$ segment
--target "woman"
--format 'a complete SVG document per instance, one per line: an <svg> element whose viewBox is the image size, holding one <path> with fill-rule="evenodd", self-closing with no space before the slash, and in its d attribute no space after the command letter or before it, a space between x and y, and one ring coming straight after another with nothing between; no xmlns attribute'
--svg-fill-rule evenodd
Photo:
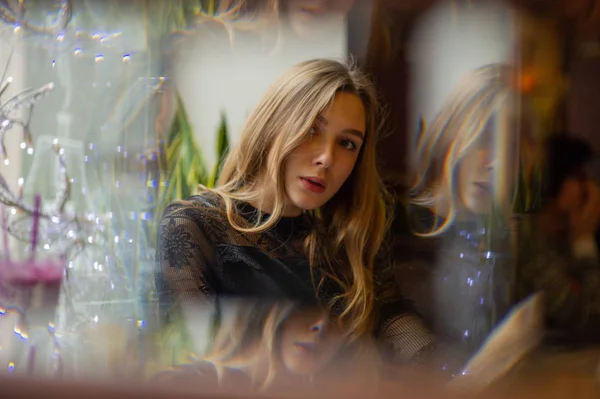
<svg viewBox="0 0 600 399"><path fill-rule="evenodd" d="M153 381L193 384L198 387L221 389L231 387L240 391L274 389L292 387L297 395L299 389L323 387L331 384L336 377L346 378L358 362L363 368L361 375L352 374L352 379L355 384L357 376L364 383L374 383L377 379L377 360L367 341L345 347L346 340L338 325L321 309L309 307L300 307L289 301L244 300L240 301L226 301L224 309L226 314L216 334L211 348L201 361L177 366L170 370L161 372L152 378ZM178 329L185 330L185 326L179 325ZM357 389L360 384L352 386Z"/></svg>
<svg viewBox="0 0 600 399"><path fill-rule="evenodd" d="M413 156L413 178L408 197L408 215L415 238L405 241L410 246L405 252L409 257L399 268L399 280L404 294L415 301L418 310L439 337L468 356L478 348L504 310L507 300L503 293L508 289L506 277L503 273L502 262L493 246L500 245L504 237L499 229L490 230L493 210L501 206L505 211L510 204L511 171L511 154L517 154L511 122L515 104L513 92L511 67L494 64L479 68L464 78L447 99L430 125L423 129L418 138Z"/></svg>
<svg viewBox="0 0 600 399"><path fill-rule="evenodd" d="M334 314L353 340L376 331L392 345L400 359L412 359L433 345L431 337L397 294L391 264L376 259L380 252L390 215L386 212L385 191L376 167L375 145L377 140L378 110L375 92L371 82L356 68L328 60L313 60L298 64L278 79L259 102L247 121L238 146L226 159L216 188L168 207L161 222L158 259L160 265L159 288L163 304L196 307L213 298L231 296L286 298L304 303L321 305Z"/></svg>

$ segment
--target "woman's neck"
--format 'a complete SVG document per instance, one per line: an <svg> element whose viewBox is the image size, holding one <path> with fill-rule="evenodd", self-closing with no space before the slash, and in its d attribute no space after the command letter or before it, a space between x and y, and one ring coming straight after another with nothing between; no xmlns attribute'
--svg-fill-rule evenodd
<svg viewBox="0 0 600 399"><path fill-rule="evenodd" d="M249 201L249 204L255 208L267 214L272 214L275 209L275 201L276 195L274 187L270 187L269 189L263 190L259 198ZM292 202L286 196L284 199L285 203L282 215L284 217L296 217L302 215L302 209L290 203Z"/></svg>

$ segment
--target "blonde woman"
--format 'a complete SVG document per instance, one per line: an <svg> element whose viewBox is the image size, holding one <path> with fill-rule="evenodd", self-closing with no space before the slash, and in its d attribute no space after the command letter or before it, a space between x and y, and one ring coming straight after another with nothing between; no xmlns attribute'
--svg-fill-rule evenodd
<svg viewBox="0 0 600 399"><path fill-rule="evenodd" d="M516 151L515 131L518 127L515 116L516 98L513 91L513 71L509 66L493 64L475 70L463 79L445 101L440 112L420 133L412 157L413 180L408 194L408 215L415 238L406 242L411 246L405 252L410 258L399 267L399 276L404 294L414 301L420 313L441 338L449 340L468 355L478 348L493 326L499 315L497 310L508 298L501 293L506 289L506 280L496 254L490 245L505 237L490 236L490 216L493 206L508 208L513 167Z"/></svg>
<svg viewBox="0 0 600 399"><path fill-rule="evenodd" d="M163 305L196 307L216 297L230 296L286 298L308 304L317 304L332 312L353 340L378 332L401 359L409 360L434 344L430 336L397 293L391 263L378 259L390 217L387 212L385 191L376 167L375 145L377 140L379 117L375 92L371 82L355 67L329 60L312 60L296 65L275 82L260 101L248 119L237 147L226 159L216 188L169 206L165 212L160 229L158 260L160 268L159 291Z"/></svg>
<svg viewBox="0 0 600 399"><path fill-rule="evenodd" d="M272 390L291 388L296 395L304 388L315 389L329 386L338 378L351 378L354 389L365 383L373 385L378 379L376 371L379 363L368 340L348 345L347 338L336 322L322 309L311 307L301 307L289 301L249 300L225 301L224 308L224 317L209 351L201 361L178 365L153 377L153 381L165 381L180 384L192 384L196 387L237 390L242 392ZM351 372L360 369L360 374ZM359 377L361 383L356 384Z"/></svg>

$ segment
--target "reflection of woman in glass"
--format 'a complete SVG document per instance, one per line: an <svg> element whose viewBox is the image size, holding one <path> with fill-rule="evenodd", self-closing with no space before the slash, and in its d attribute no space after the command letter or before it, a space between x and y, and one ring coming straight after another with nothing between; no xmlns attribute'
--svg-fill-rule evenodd
<svg viewBox="0 0 600 399"><path fill-rule="evenodd" d="M382 183L376 168L375 144L377 139L377 106L373 86L359 71L334 61L314 60L297 65L275 82L249 117L237 148L226 159L217 188L169 206L161 221L159 243L159 293L163 305L196 306L218 296L280 297L308 303L318 303L334 314L354 338L376 331L388 340L400 357L412 358L431 344L430 337L396 294L392 269L389 264L377 259L388 223Z"/></svg>
<svg viewBox="0 0 600 399"><path fill-rule="evenodd" d="M320 381L328 384L336 374L344 375L341 368L346 363L354 362L360 359L360 365L374 372L367 377L375 380L374 363L366 365L366 361L377 361L366 341L347 346L347 340L338 325L324 311L309 307L299 307L288 301L279 301L275 302L262 300L246 301L227 301L223 312L226 314L203 361L175 367L173 370L161 372L160 376L173 382L182 382L193 383L198 386L204 386L217 384L222 387L234 386L242 391L253 388L262 389L291 384L299 388L309 379L316 383Z"/></svg>
<svg viewBox="0 0 600 399"><path fill-rule="evenodd" d="M499 163L510 144L497 139L507 139L511 136L502 131L507 127L512 104L511 69L503 65L488 65L476 70L464 78L446 100L441 111L420 134L413 155L413 179L409 194L409 217L413 233L418 237L405 252L412 253L411 258L399 268L400 280L405 294L414 300L420 313L433 325L436 333L470 351L476 348L490 331L495 315L497 300L494 284L498 281L495 255L488 246L489 228L486 221L492 210L495 196L503 195L507 188L505 166Z"/></svg>

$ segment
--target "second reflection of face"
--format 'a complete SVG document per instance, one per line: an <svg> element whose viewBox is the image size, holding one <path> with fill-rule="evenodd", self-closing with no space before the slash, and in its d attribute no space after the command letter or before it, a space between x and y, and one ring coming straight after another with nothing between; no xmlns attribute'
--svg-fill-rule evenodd
<svg viewBox="0 0 600 399"><path fill-rule="evenodd" d="M456 179L457 178L456 186L458 190L458 196L464 208L468 211L474 214L488 214L491 210L493 195L494 162L495 158L493 136L489 129L474 142L467 155L461 159L457 169Z"/></svg>
<svg viewBox="0 0 600 399"><path fill-rule="evenodd" d="M287 320L282 327L280 338L280 355L282 364L289 372L299 375L309 375L314 374L331 362L339 351L344 341L342 332L337 323L333 322L324 311L307 309L295 313Z"/></svg>

